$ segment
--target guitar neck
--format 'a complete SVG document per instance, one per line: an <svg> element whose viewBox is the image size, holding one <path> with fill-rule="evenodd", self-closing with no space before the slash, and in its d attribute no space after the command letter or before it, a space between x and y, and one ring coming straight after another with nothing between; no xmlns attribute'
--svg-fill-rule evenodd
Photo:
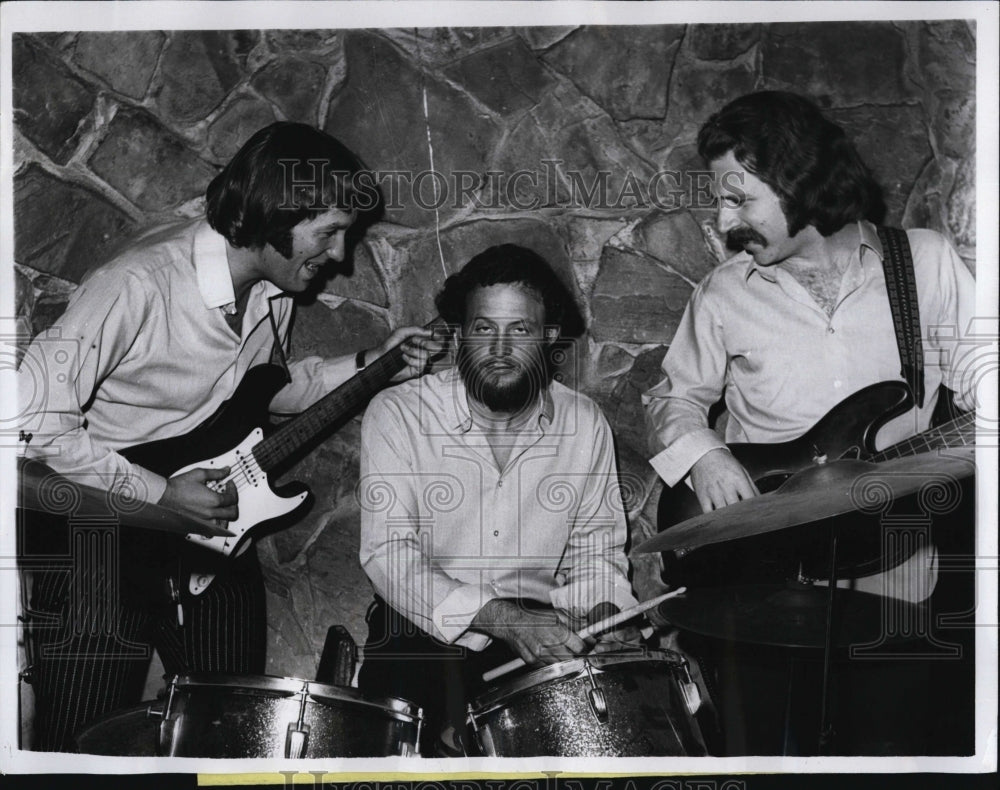
<svg viewBox="0 0 1000 790"><path fill-rule="evenodd" d="M975 446L975 412L969 412L939 427L923 432L889 447L872 456L871 461L876 462L913 455L938 448Z"/></svg>
<svg viewBox="0 0 1000 790"><path fill-rule="evenodd" d="M391 378L405 366L401 343L390 350L300 414L284 423L267 437L254 446L253 454L261 468L266 472L285 461L319 434L348 414L365 404L370 397L388 383Z"/></svg>

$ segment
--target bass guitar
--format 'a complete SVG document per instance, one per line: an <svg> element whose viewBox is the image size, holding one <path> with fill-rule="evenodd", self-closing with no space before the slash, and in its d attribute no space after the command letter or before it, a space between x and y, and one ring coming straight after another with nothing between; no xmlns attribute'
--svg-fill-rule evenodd
<svg viewBox="0 0 1000 790"><path fill-rule="evenodd" d="M975 442L975 412L964 413L947 423L919 434L879 451L874 446L875 438L880 428L892 419L908 411L914 404L908 384L901 381L889 381L873 384L851 395L832 409L804 435L792 441L771 444L735 443L728 446L736 459L745 467L761 493L775 490L792 475L812 465L840 459L851 459L879 462L946 447L974 446ZM702 512L699 502L689 486L682 482L672 487L664 486L657 509L657 527L661 531Z"/></svg>
<svg viewBox="0 0 1000 790"><path fill-rule="evenodd" d="M224 556L243 553L252 541L251 532L300 508L310 495L304 484L291 483L275 491L268 475L312 443L317 443L325 431L359 408L405 366L401 344L396 346L304 411L274 429L270 427L268 405L287 380L285 369L273 364L261 365L249 370L232 396L207 420L185 435L147 443L123 450L121 454L130 461L165 477L172 477L197 468L231 468L227 477L209 485L219 491L232 481L238 491L239 518L226 524L232 537L209 537L189 533L184 538L192 544ZM215 578L216 573L194 571L189 574L188 590L193 596L203 593Z"/></svg>

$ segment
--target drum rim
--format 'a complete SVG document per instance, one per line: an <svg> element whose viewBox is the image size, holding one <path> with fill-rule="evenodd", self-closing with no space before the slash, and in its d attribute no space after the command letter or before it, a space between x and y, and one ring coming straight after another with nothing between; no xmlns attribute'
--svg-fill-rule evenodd
<svg viewBox="0 0 1000 790"><path fill-rule="evenodd" d="M423 719L422 709L414 703L403 698L383 696L368 696L355 688L320 683L316 681L293 677L222 673L191 673L182 675L174 675L168 682L168 686L179 691L184 687L203 688L214 687L256 689L285 692L291 697L306 688L309 698L321 701L348 702L376 708L395 717L409 720L415 723Z"/></svg>
<svg viewBox="0 0 1000 790"><path fill-rule="evenodd" d="M610 652L582 656L539 668L500 685L492 686L480 695L476 697L470 711L473 717L485 716L504 704L509 698L548 681L559 679L576 679L585 673L584 664L589 662L595 674L601 674L604 667L627 663L655 662L668 664L674 668L679 668L686 662L682 655L670 650L660 649L652 650L648 649L641 652Z"/></svg>

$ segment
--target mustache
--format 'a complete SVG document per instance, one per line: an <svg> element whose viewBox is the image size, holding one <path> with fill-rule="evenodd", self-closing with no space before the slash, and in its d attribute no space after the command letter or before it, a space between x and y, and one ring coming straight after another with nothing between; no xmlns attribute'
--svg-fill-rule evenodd
<svg viewBox="0 0 1000 790"><path fill-rule="evenodd" d="M726 234L726 244L727 248L733 251L743 251L748 243L755 243L761 246L767 246L767 240L759 233L748 227L738 227Z"/></svg>

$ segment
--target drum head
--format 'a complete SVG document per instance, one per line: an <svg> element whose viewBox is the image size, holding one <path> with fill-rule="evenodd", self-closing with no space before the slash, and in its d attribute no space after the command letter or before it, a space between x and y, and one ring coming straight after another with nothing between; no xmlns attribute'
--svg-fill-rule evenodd
<svg viewBox="0 0 1000 790"><path fill-rule="evenodd" d="M78 753L116 756L155 756L158 732L158 719L147 717L147 709L157 701L147 701L137 706L116 711L78 731L74 738Z"/></svg>

